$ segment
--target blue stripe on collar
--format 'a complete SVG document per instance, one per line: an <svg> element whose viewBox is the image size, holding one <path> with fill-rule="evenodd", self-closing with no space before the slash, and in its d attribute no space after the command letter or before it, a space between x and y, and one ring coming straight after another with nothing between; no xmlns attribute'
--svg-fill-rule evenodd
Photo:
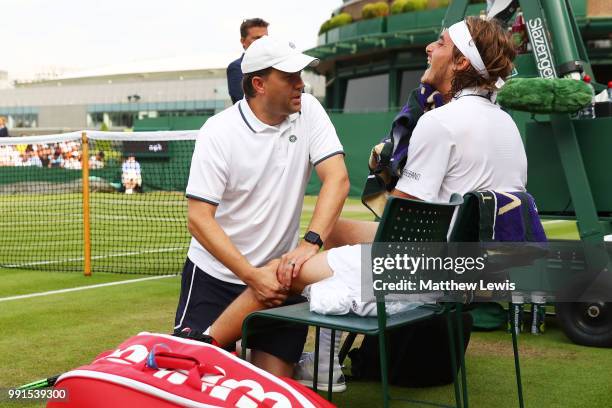
<svg viewBox="0 0 612 408"><path fill-rule="evenodd" d="M253 133L257 133L249 123L244 114L241 108L241 105L239 101L238 106L238 108L242 118L247 126Z"/></svg>

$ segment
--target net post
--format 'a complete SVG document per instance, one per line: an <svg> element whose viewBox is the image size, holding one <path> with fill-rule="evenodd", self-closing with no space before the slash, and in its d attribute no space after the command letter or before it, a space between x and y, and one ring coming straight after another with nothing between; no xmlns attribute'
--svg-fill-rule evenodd
<svg viewBox="0 0 612 408"><path fill-rule="evenodd" d="M82 189L83 225L83 230L84 266L84 276L91 276L91 244L90 223L89 190L89 148L87 134L86 132L82 132L81 138L82 148Z"/></svg>

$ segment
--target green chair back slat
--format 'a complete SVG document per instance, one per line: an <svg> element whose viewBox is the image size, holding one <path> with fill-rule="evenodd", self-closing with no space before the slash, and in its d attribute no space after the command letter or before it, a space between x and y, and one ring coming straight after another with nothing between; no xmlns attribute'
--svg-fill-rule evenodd
<svg viewBox="0 0 612 408"><path fill-rule="evenodd" d="M374 239L375 243L372 247L372 258L385 256L392 257L396 254L403 253L414 255L437 256L442 248L426 244L446 242L451 221L456 207L464 202L460 195L453 195L450 203L433 203L396 197L389 197ZM417 279L420 277L413 275L407 276L400 271L394 278L397 282L403 279ZM383 306L382 294L378 292L379 308Z"/></svg>
<svg viewBox="0 0 612 408"><path fill-rule="evenodd" d="M457 205L463 203L460 197L455 196L452 203L432 203L396 197L390 197L387 203L374 240L376 242L445 242L452 217Z"/></svg>

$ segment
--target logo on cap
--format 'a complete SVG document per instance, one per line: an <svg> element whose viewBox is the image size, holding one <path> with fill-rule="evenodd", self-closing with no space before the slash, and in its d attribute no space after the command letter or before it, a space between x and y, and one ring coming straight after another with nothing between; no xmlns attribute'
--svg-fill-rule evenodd
<svg viewBox="0 0 612 408"><path fill-rule="evenodd" d="M288 44L290 48L295 49L296 47L294 43L293 42L289 42Z"/></svg>

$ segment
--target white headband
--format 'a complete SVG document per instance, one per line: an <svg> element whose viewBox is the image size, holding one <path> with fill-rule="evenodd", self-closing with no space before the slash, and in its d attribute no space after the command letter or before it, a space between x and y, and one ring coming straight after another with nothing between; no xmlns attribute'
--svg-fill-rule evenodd
<svg viewBox="0 0 612 408"><path fill-rule="evenodd" d="M471 64L485 79L489 79L489 74L487 70L480 54L475 44L467 26L466 22L463 20L454 24L448 28L448 33L454 44L465 57L469 60Z"/></svg>

